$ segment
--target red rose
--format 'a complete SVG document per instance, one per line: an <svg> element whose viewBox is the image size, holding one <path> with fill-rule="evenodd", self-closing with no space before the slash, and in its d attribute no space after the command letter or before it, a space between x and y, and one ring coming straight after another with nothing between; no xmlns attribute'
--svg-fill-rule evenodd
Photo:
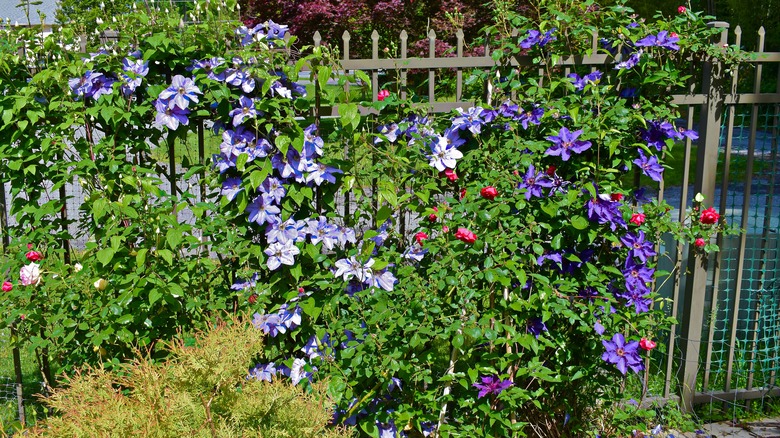
<svg viewBox="0 0 780 438"><path fill-rule="evenodd" d="M703 224L715 224L719 219L720 215L715 211L713 207L708 208L701 212L700 221Z"/></svg>
<svg viewBox="0 0 780 438"><path fill-rule="evenodd" d="M437 215L434 213L433 213L428 216L428 220L431 222L435 222L437 219ZM433 207L434 212L438 212L438 208L437 207Z"/></svg>
<svg viewBox="0 0 780 438"><path fill-rule="evenodd" d="M640 347L646 351L650 351L656 347L657 345L654 341L644 338L642 338L640 342Z"/></svg>
<svg viewBox="0 0 780 438"><path fill-rule="evenodd" d="M624 195L621 193L614 193L610 195L611 200L615 202L621 201L622 200Z"/></svg>
<svg viewBox="0 0 780 438"><path fill-rule="evenodd" d="M546 173L548 176L552 176L554 175L556 170L557 170L556 166L552 165L547 168Z"/></svg>
<svg viewBox="0 0 780 438"><path fill-rule="evenodd" d="M377 99L378 101L382 101L386 98L390 96L390 92L386 90L381 90L377 95Z"/></svg>
<svg viewBox="0 0 780 438"><path fill-rule="evenodd" d="M685 6L679 6L677 9L678 13L680 14L684 14L687 10Z"/></svg>
<svg viewBox="0 0 780 438"><path fill-rule="evenodd" d="M641 213L634 213L631 218L629 222L634 224L638 226L640 226L644 223L646 218L645 214Z"/></svg>
<svg viewBox="0 0 780 438"><path fill-rule="evenodd" d="M36 251L29 251L29 252L25 254L25 255L28 260L32 262L36 262L42 260L43 258L42 254Z"/></svg>
<svg viewBox="0 0 780 438"><path fill-rule="evenodd" d="M417 232L414 237L418 244L422 245L422 241L423 241L429 238L429 236L424 232Z"/></svg>
<svg viewBox="0 0 780 438"><path fill-rule="evenodd" d="M440 176L444 176L445 177L452 182L458 181L458 177L456 173L453 169L449 169L446 169L442 172L440 172Z"/></svg>
<svg viewBox="0 0 780 438"><path fill-rule="evenodd" d="M702 238L697 238L695 241L695 246L699 247L700 248L705 246L706 244L705 240Z"/></svg>
<svg viewBox="0 0 780 438"><path fill-rule="evenodd" d="M2 291L4 292L8 292L12 291L13 288L13 284L11 282L7 281L4 281L2 285Z"/></svg>
<svg viewBox="0 0 780 438"><path fill-rule="evenodd" d="M462 188L460 192L460 200L464 199L466 195L467 191L466 188Z"/></svg>
<svg viewBox="0 0 780 438"><path fill-rule="evenodd" d="M255 304L257 300L258 297L257 294L253 294L249 296L248 301L251 304Z"/></svg>
<svg viewBox="0 0 780 438"><path fill-rule="evenodd" d="M303 292L305 291L303 287L299 287L298 289L298 293L301 294L305 293Z"/></svg>
<svg viewBox="0 0 780 438"><path fill-rule="evenodd" d="M456 238L466 243L473 244L477 240L477 236L472 232L465 228L458 228L455 234Z"/></svg>
<svg viewBox="0 0 780 438"><path fill-rule="evenodd" d="M498 195L497 189L495 187L489 186L482 189L481 189L480 193L482 197L486 199L491 200L495 199Z"/></svg>

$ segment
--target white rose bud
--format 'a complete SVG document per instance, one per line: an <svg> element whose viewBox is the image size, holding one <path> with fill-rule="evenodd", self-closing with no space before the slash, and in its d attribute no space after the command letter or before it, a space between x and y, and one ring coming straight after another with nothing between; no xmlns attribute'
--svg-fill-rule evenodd
<svg viewBox="0 0 780 438"><path fill-rule="evenodd" d="M105 290L108 285L108 281L102 278L97 280L94 284L94 286L97 290L101 291Z"/></svg>
<svg viewBox="0 0 780 438"><path fill-rule="evenodd" d="M76 263L73 267L75 273L80 272L83 268L83 267L80 263Z"/></svg>

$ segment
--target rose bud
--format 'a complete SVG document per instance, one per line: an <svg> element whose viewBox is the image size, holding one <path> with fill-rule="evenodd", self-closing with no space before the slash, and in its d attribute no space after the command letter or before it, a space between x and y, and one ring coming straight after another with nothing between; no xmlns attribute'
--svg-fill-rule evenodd
<svg viewBox="0 0 780 438"><path fill-rule="evenodd" d="M5 292L9 292L13 290L13 285L11 282L7 281L4 281L2 285L2 291Z"/></svg>
<svg viewBox="0 0 780 438"><path fill-rule="evenodd" d="M629 222L634 224L638 226L640 226L644 223L646 218L645 214L641 213L634 213L631 218Z"/></svg>
<svg viewBox="0 0 780 438"><path fill-rule="evenodd" d="M705 246L706 244L705 240L702 238L697 238L694 243L696 247L698 247L700 248Z"/></svg>
<svg viewBox="0 0 780 438"><path fill-rule="evenodd" d="M482 197L486 199L491 200L495 199L498 195L497 189L495 187L489 186L482 189L481 189L480 193Z"/></svg>
<svg viewBox="0 0 780 438"><path fill-rule="evenodd" d="M428 216L428 220L431 222L435 222L437 219L437 215L434 213L433 213ZM437 207L433 207L434 212L438 212L438 208Z"/></svg>
<svg viewBox="0 0 780 438"><path fill-rule="evenodd" d="M684 14L687 10L687 8L686 7L681 5L681 6L678 7L677 10L679 14Z"/></svg>
<svg viewBox="0 0 780 438"><path fill-rule="evenodd" d="M646 351L650 351L656 347L657 345L654 341L644 338L642 338L640 342L640 347Z"/></svg>
<svg viewBox="0 0 780 438"><path fill-rule="evenodd" d="M25 254L25 255L28 260L32 262L36 262L42 260L43 258L42 254L36 251L30 251Z"/></svg>
<svg viewBox="0 0 780 438"><path fill-rule="evenodd" d="M414 237L416 241L419 245L422 245L422 242L430 237L424 232L417 232Z"/></svg>

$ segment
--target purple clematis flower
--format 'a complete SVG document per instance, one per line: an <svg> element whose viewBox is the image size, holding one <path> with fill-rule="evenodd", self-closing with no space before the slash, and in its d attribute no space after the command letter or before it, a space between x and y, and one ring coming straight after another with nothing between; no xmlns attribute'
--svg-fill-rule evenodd
<svg viewBox="0 0 780 438"><path fill-rule="evenodd" d="M481 378L481 382L475 383L472 385L480 390L478 394L478 398L484 397L490 394L498 395L514 384L509 380L502 380L497 376L485 376Z"/></svg>
<svg viewBox="0 0 780 438"><path fill-rule="evenodd" d="M323 243L323 247L331 251L337 243L339 238L338 227L327 222L327 218L320 216L318 220L312 219L307 222L306 234L311 235L311 243L315 245L321 242Z"/></svg>
<svg viewBox="0 0 780 438"><path fill-rule="evenodd" d="M456 109L460 115L456 117L452 120L452 128L459 130L468 130L473 134L480 134L482 125L486 122L482 118L483 108L479 107L473 107L465 111L461 108Z"/></svg>
<svg viewBox="0 0 780 438"><path fill-rule="evenodd" d="M241 186L242 180L240 177L233 177L225 180L222 184L221 192L220 193L224 196L230 201L234 200L238 193L242 190Z"/></svg>
<svg viewBox="0 0 780 438"><path fill-rule="evenodd" d="M154 125L160 129L165 126L172 130L178 129L179 125L188 125L188 118L189 110L176 107L172 108L158 98L155 102L155 106L157 111Z"/></svg>
<svg viewBox="0 0 780 438"><path fill-rule="evenodd" d="M251 204L250 204L245 208L249 215L247 219L251 222L254 222L260 225L267 223L272 223L277 221L280 210L277 206L273 205L273 198L268 197L267 195L262 194L259 196L255 197Z"/></svg>
<svg viewBox="0 0 780 438"><path fill-rule="evenodd" d="M306 177L306 183L314 182L318 187L324 182L328 182L332 184L336 183L335 173L344 173L340 169L326 165L322 163L315 163L310 170L309 168L309 173Z"/></svg>
<svg viewBox="0 0 780 438"><path fill-rule="evenodd" d="M597 194L597 196L586 202L586 206L588 210L588 220L601 224L609 224L613 232L619 226L623 228L627 228L625 221L619 208L620 202L616 201L612 201L610 195L604 194Z"/></svg>
<svg viewBox="0 0 780 438"><path fill-rule="evenodd" d="M639 290L645 293L650 291L648 283L652 282L655 270L642 264L636 263L632 258L628 258L625 263L624 272L626 288L630 291Z"/></svg>
<svg viewBox="0 0 780 438"><path fill-rule="evenodd" d="M457 160L463 157L463 155L459 150L454 147L451 147L447 138L439 135L429 146L431 150L431 154L429 156L429 165L441 172L448 168L452 169L456 168Z"/></svg>
<svg viewBox="0 0 780 438"><path fill-rule="evenodd" d="M266 230L267 243L280 243L284 245L288 244L288 242L296 242L303 239L305 235L299 227L299 223L291 218L286 219L288 220L282 221L280 220L276 222L268 224Z"/></svg>
<svg viewBox="0 0 780 438"><path fill-rule="evenodd" d="M601 71L597 70L587 75L582 77L575 73L570 73L567 77L571 78L576 90L580 91L584 89L587 84L596 85L600 82L602 75Z"/></svg>
<svg viewBox="0 0 780 438"><path fill-rule="evenodd" d="M335 265L337 269L333 276L338 277L343 277L344 281L348 281L352 276L361 282L365 282L373 276L373 272L371 269L374 263L374 259L369 259L367 262L363 263L357 260L355 256L353 256L346 259L341 259L336 262Z"/></svg>
<svg viewBox="0 0 780 438"><path fill-rule="evenodd" d="M639 347L639 341L626 342L624 337L621 333L616 333L611 340L603 340L602 343L606 350L602 355L602 359L608 363L615 364L620 372L625 375L629 367L637 374L645 368L638 351Z"/></svg>
<svg viewBox="0 0 780 438"><path fill-rule="evenodd" d="M629 257L636 257L643 263L647 262L648 258L652 257L656 255L652 242L646 241L644 232L642 230L637 233L629 233L620 239L623 244L630 249L629 252Z"/></svg>
<svg viewBox="0 0 780 438"><path fill-rule="evenodd" d="M253 99L245 96L241 96L239 100L239 107L236 108L230 111L229 116L233 117L232 122L234 127L236 127L243 123L246 118L253 118L257 116L257 111L255 108Z"/></svg>
<svg viewBox="0 0 780 438"><path fill-rule="evenodd" d="M276 39L284 39L285 35L288 30L288 26L275 23L270 19L267 24L267 37L269 40Z"/></svg>
<svg viewBox="0 0 780 438"><path fill-rule="evenodd" d="M194 61L192 67L194 69L198 69L202 70L207 73L207 77L212 80L216 81L221 82L225 81L225 72L216 73L214 69L224 64L224 59L216 57L211 58L203 60L202 61L198 60Z"/></svg>
<svg viewBox="0 0 780 438"><path fill-rule="evenodd" d="M544 152L546 155L555 156L560 156L563 161L568 161L572 154L572 152L579 154L587 150L591 147L591 142L587 141L577 140L578 136L582 134L582 130L571 132L565 127L562 127L559 132L558 136L549 136L545 138L554 144Z"/></svg>
<svg viewBox="0 0 780 438"><path fill-rule="evenodd" d="M660 164L655 156L647 157L641 149L639 151L639 157L632 162L642 169L643 174L649 177L653 180L659 182L663 181L663 174L664 168Z"/></svg>
<svg viewBox="0 0 780 438"><path fill-rule="evenodd" d="M263 252L268 255L267 264L268 269L272 271L277 269L282 265L286 265L291 266L295 264L294 256L299 254L300 250L294 244L291 240L286 243L275 242L271 244Z"/></svg>
<svg viewBox="0 0 780 438"><path fill-rule="evenodd" d="M543 196L542 192L542 188L548 188L552 187L552 182L545 172L536 172L534 166L530 165L522 181L518 184L518 188L525 189L525 195L526 200L530 200L533 197L539 197Z"/></svg>
<svg viewBox="0 0 780 438"><path fill-rule="evenodd" d="M257 189L262 193L268 195L268 197L272 198L275 203L280 203L286 194L286 190L282 184L277 178L271 177L267 177L263 184Z"/></svg>
<svg viewBox="0 0 780 438"><path fill-rule="evenodd" d="M170 86L159 94L159 100L167 101L170 108L177 107L181 109L186 109L191 101L197 103L199 100L197 94L203 94L191 78L186 78L181 75L175 75Z"/></svg>
<svg viewBox="0 0 780 438"><path fill-rule="evenodd" d="M636 47L661 47L673 50L678 50L681 48L675 43L679 42L679 37L673 34L671 36L668 31L661 31L656 35L649 35L639 40L635 44Z"/></svg>
<svg viewBox="0 0 780 438"><path fill-rule="evenodd" d="M534 107L533 109L526 111L520 111L517 118L520 122L523 129L528 129L529 123L535 125L541 124L541 119L544 115L544 109L540 107Z"/></svg>
<svg viewBox="0 0 780 438"><path fill-rule="evenodd" d="M630 69L636 66L639 62L644 51L640 50L629 56L626 60L621 62L616 65L615 69Z"/></svg>
<svg viewBox="0 0 780 438"><path fill-rule="evenodd" d="M526 325L527 331L533 335L538 339L541 334L548 331L547 325L543 322L541 318L536 317L528 320Z"/></svg>
<svg viewBox="0 0 780 438"><path fill-rule="evenodd" d="M249 377L262 381L271 382L277 371L276 367L274 362L271 362L267 364L258 364L249 371Z"/></svg>

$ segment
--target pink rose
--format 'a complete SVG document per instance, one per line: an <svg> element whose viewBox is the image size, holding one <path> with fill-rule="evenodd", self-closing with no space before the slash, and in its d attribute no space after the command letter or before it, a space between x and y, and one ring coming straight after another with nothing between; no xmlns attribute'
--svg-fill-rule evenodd
<svg viewBox="0 0 780 438"><path fill-rule="evenodd" d="M713 207L708 208L701 212L700 221L703 224L715 224L719 219L720 215L715 211Z"/></svg>
<svg viewBox="0 0 780 438"><path fill-rule="evenodd" d="M472 232L465 228L458 228L455 234L456 238L464 242L469 244L473 244L477 240L477 236Z"/></svg>
<svg viewBox="0 0 780 438"><path fill-rule="evenodd" d="M497 189L495 187L489 186L482 189L481 189L480 193L482 197L486 199L491 200L495 199L498 195Z"/></svg>
<svg viewBox="0 0 780 438"><path fill-rule="evenodd" d="M4 281L2 285L2 291L5 292L9 292L13 290L13 285L11 282L7 281Z"/></svg>
<svg viewBox="0 0 780 438"><path fill-rule="evenodd" d="M428 216L428 220L431 222L435 222L437 219L437 215L434 213L433 213ZM438 212L438 208L437 207L433 207L434 212Z"/></svg>
<svg viewBox="0 0 780 438"><path fill-rule="evenodd" d="M40 269L39 265L35 263L31 263L21 268L20 273L20 283L25 286L34 285L39 284L41 280L41 276Z"/></svg>
<svg viewBox="0 0 780 438"><path fill-rule="evenodd" d="M657 345L654 341L644 338L642 338L639 344L641 348L647 351L650 351L656 347Z"/></svg>
<svg viewBox="0 0 780 438"><path fill-rule="evenodd" d="M634 224L638 226L640 226L644 223L646 218L645 214L641 213L634 213L631 218L629 222Z"/></svg>
<svg viewBox="0 0 780 438"><path fill-rule="evenodd" d="M382 101L386 98L390 96L390 92L386 90L381 90L377 95L377 99L378 101Z"/></svg>
<svg viewBox="0 0 780 438"><path fill-rule="evenodd" d="M686 7L681 5L681 6L678 7L677 10L679 14L683 14L687 11Z"/></svg>
<svg viewBox="0 0 780 438"><path fill-rule="evenodd" d="M442 172L440 172L440 176L442 176L446 177L449 181L454 182L458 180L458 177L456 173L453 169L446 169Z"/></svg>
<svg viewBox="0 0 780 438"><path fill-rule="evenodd" d="M442 232L445 233L445 234L449 232L449 227L445 225L445 226L442 227Z"/></svg>
<svg viewBox="0 0 780 438"><path fill-rule="evenodd" d="M42 254L36 251L30 251L25 254L25 255L28 260L32 262L36 262L42 260L43 258Z"/></svg>
<svg viewBox="0 0 780 438"><path fill-rule="evenodd" d="M700 248L705 246L706 244L705 240L702 238L697 238L694 243L696 247L698 247Z"/></svg>
<svg viewBox="0 0 780 438"><path fill-rule="evenodd" d="M424 232L417 232L414 237L418 244L422 245L422 242L430 237Z"/></svg>

